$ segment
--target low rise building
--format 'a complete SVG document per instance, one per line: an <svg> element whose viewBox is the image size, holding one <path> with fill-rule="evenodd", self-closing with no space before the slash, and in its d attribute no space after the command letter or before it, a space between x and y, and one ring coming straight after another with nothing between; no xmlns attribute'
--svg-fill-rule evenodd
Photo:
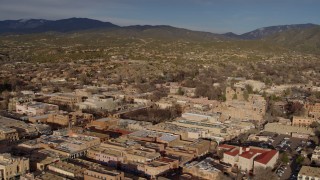
<svg viewBox="0 0 320 180"><path fill-rule="evenodd" d="M73 178L81 178L83 179L84 172L86 169L82 167L71 163L60 161L50 164L47 166L48 170L49 170L62 175Z"/></svg>
<svg viewBox="0 0 320 180"><path fill-rule="evenodd" d="M308 115L313 118L316 119L320 120L320 103L317 103L311 104L310 103L306 105L306 108L308 112Z"/></svg>
<svg viewBox="0 0 320 180"><path fill-rule="evenodd" d="M40 137L39 140L41 147L49 150L59 154L66 157L73 158L75 158L86 155L88 149L94 146L96 146L100 144L100 139L97 137L89 136L78 134L69 134L69 136L59 136L55 135L45 136Z"/></svg>
<svg viewBox="0 0 320 180"><path fill-rule="evenodd" d="M320 168L318 167L302 166L302 167L299 172L298 175L298 180L320 180Z"/></svg>
<svg viewBox="0 0 320 180"><path fill-rule="evenodd" d="M111 111L116 109L117 107L117 102L115 102L113 98L107 98L103 96L99 95L95 95L91 97L90 97L83 102L77 103L77 105L79 108L80 109L89 109L106 110Z"/></svg>
<svg viewBox="0 0 320 180"><path fill-rule="evenodd" d="M24 114L30 116L37 116L52 113L57 112L59 111L59 107L56 105L39 102L32 101L32 102L21 103L17 103L16 106L16 112L20 114Z"/></svg>
<svg viewBox="0 0 320 180"><path fill-rule="evenodd" d="M77 125L87 123L87 122L91 122L94 118L92 114L87 113L83 113L80 111L72 112L61 111L53 113L37 116L29 117L29 121L33 123L48 123L63 126L68 126L70 122L73 125Z"/></svg>
<svg viewBox="0 0 320 180"><path fill-rule="evenodd" d="M218 175L222 171L215 167L217 166L217 165L212 158L208 157L207 158L199 162L200 161L194 161L183 166L183 173L187 173L197 178L215 180L213 179L218 179Z"/></svg>
<svg viewBox="0 0 320 180"><path fill-rule="evenodd" d="M60 105L64 105L68 106L72 108L75 108L77 103L83 102L81 96L78 96L72 93L57 93L55 94L54 94L50 97L49 102L55 104Z"/></svg>
<svg viewBox="0 0 320 180"><path fill-rule="evenodd" d="M236 166L243 171L248 171L253 170L256 168L261 167L265 168L269 167L273 168L274 167L279 156L279 152L274 150L255 147L249 146L251 147L241 147L222 144L223 145L219 145L218 150L224 150L223 156L223 160L222 161L233 166Z"/></svg>
<svg viewBox="0 0 320 180"><path fill-rule="evenodd" d="M154 142L163 143L167 145L171 145L175 143L176 141L180 140L180 136L178 135L173 134L169 133L153 131L149 130L141 130L129 134L126 136L131 139L145 141L150 142Z"/></svg>
<svg viewBox="0 0 320 180"><path fill-rule="evenodd" d="M88 124L87 125L88 128L92 127L96 129L102 130L106 130L110 127L113 126L117 126L119 121L119 119L113 118L103 118L95 120L92 121Z"/></svg>
<svg viewBox="0 0 320 180"><path fill-rule="evenodd" d="M269 132L271 132L281 134L290 135L293 137L302 138L306 139L310 137L308 136L312 136L314 135L314 131L312 128L306 127L293 126L280 124L278 123L269 123L265 125L264 130L264 131Z"/></svg>
<svg viewBox="0 0 320 180"><path fill-rule="evenodd" d="M125 159L124 152L120 150L112 148L106 148L102 146L96 146L98 147L93 147L88 150L86 156L87 157L89 158L108 165L109 166L116 167L125 161Z"/></svg>
<svg viewBox="0 0 320 180"><path fill-rule="evenodd" d="M303 117L293 116L292 125L295 126L299 126L308 127L314 122L315 122L317 121L313 118L307 117Z"/></svg>
<svg viewBox="0 0 320 180"><path fill-rule="evenodd" d="M0 154L0 179L4 179L5 180L9 179L13 179L29 172L29 159L20 157L16 157L12 156L9 154Z"/></svg>
<svg viewBox="0 0 320 180"><path fill-rule="evenodd" d="M320 146L318 146L314 149L311 159L311 161L313 161L318 164L320 164Z"/></svg>
<svg viewBox="0 0 320 180"><path fill-rule="evenodd" d="M99 167L100 168L94 167L96 168L90 168L84 171L84 180L121 180L125 179L124 177L124 173L120 171L114 170L110 170L105 168Z"/></svg>
<svg viewBox="0 0 320 180"><path fill-rule="evenodd" d="M6 127L0 127L0 141L8 141L10 142L19 140L19 136L17 130L12 128Z"/></svg>
<svg viewBox="0 0 320 180"><path fill-rule="evenodd" d="M8 128L15 129L17 132L20 140L23 137L33 137L37 136L40 132L38 131L41 129L37 129L37 125L34 125L26 123L22 121L17 120L1 116L0 117L0 123L2 128ZM9 137L15 138L16 136L14 132L12 130L8 129L7 129L10 135ZM6 134L5 132L4 134ZM3 134L2 136L4 136Z"/></svg>

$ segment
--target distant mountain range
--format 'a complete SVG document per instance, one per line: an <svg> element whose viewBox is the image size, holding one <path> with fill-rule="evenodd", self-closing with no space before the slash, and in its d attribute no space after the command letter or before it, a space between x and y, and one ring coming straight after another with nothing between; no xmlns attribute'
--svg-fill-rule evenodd
<svg viewBox="0 0 320 180"><path fill-rule="evenodd" d="M28 19L14 20L10 20L0 21L0 33L38 33L51 31L60 32L66 32L86 30L90 29L109 28L118 28L119 26L113 24L108 22L104 22L85 18L68 18L70 19L65 19L53 21L49 20L39 19Z"/></svg>
<svg viewBox="0 0 320 180"><path fill-rule="evenodd" d="M239 35L232 33L227 33L223 35L227 36L231 38L248 39L262 39L276 34L284 32L290 30L301 30L310 28L318 26L319 25L309 23L307 24L303 24L285 25L273 26L260 28L243 34Z"/></svg>
<svg viewBox="0 0 320 180"><path fill-rule="evenodd" d="M273 26L256 29L256 30L239 35L235 34L231 32L223 34L218 34L207 32L195 31L169 26L160 25L158 26L152 26L148 25L142 26L138 25L134 26L129 26L121 27L117 25L113 24L109 22L104 22L96 20L85 18L68 18L70 19L55 20L33 19L10 20L0 21L0 34L7 34L18 33L18 34L51 32L61 32L63 33L80 31L87 30L106 30L111 31L115 33L134 36L142 36L166 38L187 38L201 40L238 39L246 39L250 40L255 39L261 39L275 35L284 32L291 30L295 30L298 31L310 28L316 27L319 25L311 24L305 24L287 25Z"/></svg>

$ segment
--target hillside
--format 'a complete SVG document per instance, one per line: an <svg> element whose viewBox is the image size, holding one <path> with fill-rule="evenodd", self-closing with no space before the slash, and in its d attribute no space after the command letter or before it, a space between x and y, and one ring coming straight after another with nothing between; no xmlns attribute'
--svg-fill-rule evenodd
<svg viewBox="0 0 320 180"><path fill-rule="evenodd" d="M306 52L316 53L319 54L320 52L320 26L314 26L316 27L306 29L292 30L287 31L282 33L276 34L272 36L265 39L265 41L272 43L278 44L285 47L296 50Z"/></svg>
<svg viewBox="0 0 320 180"><path fill-rule="evenodd" d="M317 26L317 25L308 23L310 24L300 24L286 25L272 26L260 28L243 34L239 35L239 38L244 39L260 39L280 33L290 30L297 30L297 31L310 28Z"/></svg>

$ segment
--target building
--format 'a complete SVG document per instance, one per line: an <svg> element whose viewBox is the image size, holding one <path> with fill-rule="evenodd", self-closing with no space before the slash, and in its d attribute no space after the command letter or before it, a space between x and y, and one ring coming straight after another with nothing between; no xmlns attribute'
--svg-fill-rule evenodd
<svg viewBox="0 0 320 180"><path fill-rule="evenodd" d="M144 170L143 170L145 174L149 177L153 179L158 176L162 174L171 170L179 168L179 162L177 159L173 159L168 157L162 157L160 158L155 160L144 165Z"/></svg>
<svg viewBox="0 0 320 180"><path fill-rule="evenodd" d="M308 104L307 103L306 108L308 112L308 115L313 118L316 119L320 119L320 103L316 103L312 104Z"/></svg>
<svg viewBox="0 0 320 180"><path fill-rule="evenodd" d="M96 129L103 130L107 130L109 127L113 126L117 126L118 124L119 119L113 118L103 118L99 119L92 121L88 124L87 125L88 128L93 127Z"/></svg>
<svg viewBox="0 0 320 180"><path fill-rule="evenodd" d="M0 179L8 180L9 179L13 179L29 172L29 159L20 157L14 157L9 154L0 154Z"/></svg>
<svg viewBox="0 0 320 180"><path fill-rule="evenodd" d="M316 119L307 117L303 117L293 116L292 125L295 126L299 126L308 127L314 122L316 122Z"/></svg>
<svg viewBox="0 0 320 180"><path fill-rule="evenodd" d="M22 121L17 120L0 116L0 123L2 128L8 128L15 129L17 132L20 140L23 137L33 137L37 136L40 132L38 131L41 129L37 129L38 125L28 124ZM2 136L10 135L8 137L13 138L17 137L16 136L14 132L12 130L8 129L3 129L9 133L9 134L4 133Z"/></svg>
<svg viewBox="0 0 320 180"><path fill-rule="evenodd" d="M226 90L226 101L231 101L235 99L242 101L244 101L245 100L244 95L244 90L245 92L244 88L238 87L237 87L234 89L230 87L227 87Z"/></svg>
<svg viewBox="0 0 320 180"><path fill-rule="evenodd" d="M50 103L61 105L65 105L70 107L72 108L76 107L76 104L82 102L82 100L81 96L76 96L75 94L69 93L59 93L52 95L49 100Z"/></svg>
<svg viewBox="0 0 320 180"><path fill-rule="evenodd" d="M311 161L313 161L318 164L320 164L320 146L318 146L314 149L311 159Z"/></svg>
<svg viewBox="0 0 320 180"><path fill-rule="evenodd" d="M79 134L70 133L68 134L70 135L66 136L53 135L40 137L38 140L40 143L41 147L61 155L62 156L72 158L76 158L82 156L84 156L89 148L96 146L100 144L100 139L97 137L83 135Z"/></svg>
<svg viewBox="0 0 320 180"><path fill-rule="evenodd" d="M222 150L224 151L223 155L223 159L222 161L233 166L236 166L243 171L248 171L253 170L256 168L261 167L265 168L269 167L273 168L274 167L279 156L279 152L274 150L255 147L241 147L222 144L223 145L219 145L218 150Z"/></svg>
<svg viewBox="0 0 320 180"><path fill-rule="evenodd" d="M48 165L47 168L51 171L68 177L75 178L83 178L84 172L86 169L80 166L70 163L62 161L59 161Z"/></svg>
<svg viewBox="0 0 320 180"><path fill-rule="evenodd" d="M29 119L30 122L35 123L49 123L58 125L63 126L68 126L70 121L73 124L71 125L76 125L83 124L87 122L91 122L94 118L92 114L86 113L82 113L81 111L71 112L59 111L59 112L43 115L31 117Z"/></svg>
<svg viewBox="0 0 320 180"><path fill-rule="evenodd" d="M104 164L107 164L108 166L117 167L119 164L124 162L125 160L124 152L123 151L112 148L105 148L102 146L96 146L98 147L93 147L88 150L86 156L87 157L91 159L95 160Z"/></svg>
<svg viewBox="0 0 320 180"><path fill-rule="evenodd" d="M298 175L298 180L320 180L320 168L318 167L302 166L302 167L299 172Z"/></svg>
<svg viewBox="0 0 320 180"><path fill-rule="evenodd" d="M30 116L37 116L52 113L57 112L59 111L59 107L56 105L39 102L32 101L32 102L21 103L17 103L16 106L16 112L20 114L24 114Z"/></svg>
<svg viewBox="0 0 320 180"><path fill-rule="evenodd" d="M213 161L215 160L207 156L207 158L199 162L198 161L194 161L183 166L183 173L187 173L190 174L195 177L203 179L213 180L218 179L219 173L222 171L219 169L215 167L219 166Z"/></svg>
<svg viewBox="0 0 320 180"><path fill-rule="evenodd" d="M99 167L101 168L94 167L96 168L90 168L84 171L84 180L124 180L124 173L120 171L114 170L109 170L105 168Z"/></svg>
<svg viewBox="0 0 320 180"><path fill-rule="evenodd" d="M77 105L79 108L80 109L91 109L106 110L111 111L116 109L117 107L117 102L115 102L113 98L105 98L104 96L100 96L97 95L90 97L83 102L78 103Z"/></svg>
<svg viewBox="0 0 320 180"><path fill-rule="evenodd" d="M1 141L5 140L3 141L8 141L10 142L19 140L19 138L17 130L12 128L6 127L0 127L0 141L3 140Z"/></svg>
<svg viewBox="0 0 320 180"><path fill-rule="evenodd" d="M308 136L313 136L314 134L314 132L312 128L295 126L285 125L277 123L269 123L265 125L264 130L264 131L269 132L271 132L281 134L290 135L293 137L301 138L306 139L310 137Z"/></svg>
<svg viewBox="0 0 320 180"><path fill-rule="evenodd" d="M227 100L228 101L221 103L215 107L214 106L213 112L221 114L220 119L220 121L227 121L231 119L246 120L251 120L259 122L257 123L262 123L266 112L267 104L266 100L261 95L251 94L247 94L247 95L243 92L246 92L241 88L236 88L236 90L231 89L233 88L227 87L226 90L226 96Z"/></svg>

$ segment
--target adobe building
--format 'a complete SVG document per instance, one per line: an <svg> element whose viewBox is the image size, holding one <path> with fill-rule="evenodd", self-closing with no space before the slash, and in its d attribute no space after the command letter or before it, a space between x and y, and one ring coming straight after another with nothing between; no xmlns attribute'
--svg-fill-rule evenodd
<svg viewBox="0 0 320 180"><path fill-rule="evenodd" d="M0 154L0 179L4 179L5 180L9 179L13 179L18 176L21 175L25 174L29 172L29 159L22 157L14 157L7 153L5 154Z"/></svg>
<svg viewBox="0 0 320 180"><path fill-rule="evenodd" d="M267 168L268 167L273 168L276 164L277 160L279 157L279 152L275 150L259 148L250 146L251 147L241 147L223 144L218 146L218 150L222 150L224 151L223 155L223 159L222 161L232 166L236 166L243 171L248 171L253 170L259 167Z"/></svg>

